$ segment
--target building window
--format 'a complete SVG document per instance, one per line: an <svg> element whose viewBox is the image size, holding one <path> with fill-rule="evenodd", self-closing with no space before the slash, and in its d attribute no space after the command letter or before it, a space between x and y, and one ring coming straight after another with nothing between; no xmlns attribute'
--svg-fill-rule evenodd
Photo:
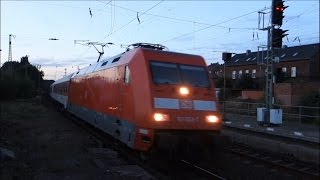
<svg viewBox="0 0 320 180"><path fill-rule="evenodd" d="M287 68L286 67L282 67L282 69L281 70L285 77L287 77Z"/></svg>
<svg viewBox="0 0 320 180"><path fill-rule="evenodd" d="M252 72L252 78L256 78L256 69L253 69Z"/></svg>
<svg viewBox="0 0 320 180"><path fill-rule="evenodd" d="M242 70L239 70L239 78L242 78Z"/></svg>
<svg viewBox="0 0 320 180"><path fill-rule="evenodd" d="M236 77L236 71L232 71L232 79L235 79Z"/></svg>
<svg viewBox="0 0 320 180"><path fill-rule="evenodd" d="M283 67L282 70L282 72L286 73L287 72L287 68L285 67Z"/></svg>
<svg viewBox="0 0 320 180"><path fill-rule="evenodd" d="M296 67L291 67L291 77L296 77L296 72L297 74L296 70Z"/></svg>

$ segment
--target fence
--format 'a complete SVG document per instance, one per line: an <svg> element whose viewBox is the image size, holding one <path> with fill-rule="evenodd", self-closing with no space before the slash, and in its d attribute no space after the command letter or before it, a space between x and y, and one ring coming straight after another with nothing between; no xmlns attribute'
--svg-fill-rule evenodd
<svg viewBox="0 0 320 180"><path fill-rule="evenodd" d="M283 109L283 123L288 122L297 122L300 124L314 124L319 126L320 124L320 107L295 106L281 105L275 104L274 107L276 109L281 108L279 109ZM257 112L257 108L265 107L265 104L261 103L236 102L230 101L226 101L224 102L220 102L222 111L226 116L226 114L230 115L235 115L249 118L253 120L256 120Z"/></svg>

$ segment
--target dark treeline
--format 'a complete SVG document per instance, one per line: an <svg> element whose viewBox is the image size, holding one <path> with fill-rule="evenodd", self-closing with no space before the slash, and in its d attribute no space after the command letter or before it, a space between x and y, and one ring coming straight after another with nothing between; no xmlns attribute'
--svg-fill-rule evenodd
<svg viewBox="0 0 320 180"><path fill-rule="evenodd" d="M41 93L41 89L44 90L43 84L43 80L44 72L37 69L37 67L29 63L28 56L25 56L21 58L20 62L15 61L9 62L5 62L1 68L1 74L0 89L1 87L0 96L0 100L12 100L18 98L30 98L35 96Z"/></svg>

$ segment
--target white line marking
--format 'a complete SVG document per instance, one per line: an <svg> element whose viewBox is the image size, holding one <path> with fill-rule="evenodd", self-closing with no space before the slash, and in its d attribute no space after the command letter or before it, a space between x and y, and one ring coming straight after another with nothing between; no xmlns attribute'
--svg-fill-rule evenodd
<svg viewBox="0 0 320 180"><path fill-rule="evenodd" d="M252 126L249 124L245 124L242 126L249 128Z"/></svg>
<svg viewBox="0 0 320 180"><path fill-rule="evenodd" d="M270 131L274 131L274 128L269 128L269 127L265 130Z"/></svg>
<svg viewBox="0 0 320 180"><path fill-rule="evenodd" d="M225 121L225 124L231 124L233 122L229 121Z"/></svg>
<svg viewBox="0 0 320 180"><path fill-rule="evenodd" d="M193 101L194 107L194 109L197 110L214 111L216 111L216 102L214 101L209 101L199 100L195 100Z"/></svg>
<svg viewBox="0 0 320 180"><path fill-rule="evenodd" d="M294 132L294 135L298 136L302 136L304 135L300 132Z"/></svg>
<svg viewBox="0 0 320 180"><path fill-rule="evenodd" d="M144 134L148 135L146 134L148 134L148 130L144 129L139 129L139 133Z"/></svg>
<svg viewBox="0 0 320 180"><path fill-rule="evenodd" d="M157 108L172 109L180 109L179 102L179 100L178 99L168 98L154 98L154 107Z"/></svg>

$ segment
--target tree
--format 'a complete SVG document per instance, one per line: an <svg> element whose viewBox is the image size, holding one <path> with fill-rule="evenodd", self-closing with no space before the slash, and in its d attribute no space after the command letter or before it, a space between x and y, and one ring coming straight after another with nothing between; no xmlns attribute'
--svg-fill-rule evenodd
<svg viewBox="0 0 320 180"><path fill-rule="evenodd" d="M223 88L224 86L224 78L223 77L219 77L215 82L215 86L218 88ZM225 84L226 88L231 88L232 87L232 83L230 79L228 78L226 78L226 86Z"/></svg>
<svg viewBox="0 0 320 180"><path fill-rule="evenodd" d="M255 89L259 86L255 83L257 82L254 82L251 76L249 75L251 74L243 74L241 78L236 80L235 84L235 88L244 89Z"/></svg>
<svg viewBox="0 0 320 180"><path fill-rule="evenodd" d="M1 87L1 94L0 98L3 100L6 100L18 98L26 98L34 96L36 93L36 88L40 87L40 83L43 81L44 72L39 70L34 66L29 63L28 55L21 58L20 62L13 61L4 63L0 70L1 72L1 79L0 83Z"/></svg>

